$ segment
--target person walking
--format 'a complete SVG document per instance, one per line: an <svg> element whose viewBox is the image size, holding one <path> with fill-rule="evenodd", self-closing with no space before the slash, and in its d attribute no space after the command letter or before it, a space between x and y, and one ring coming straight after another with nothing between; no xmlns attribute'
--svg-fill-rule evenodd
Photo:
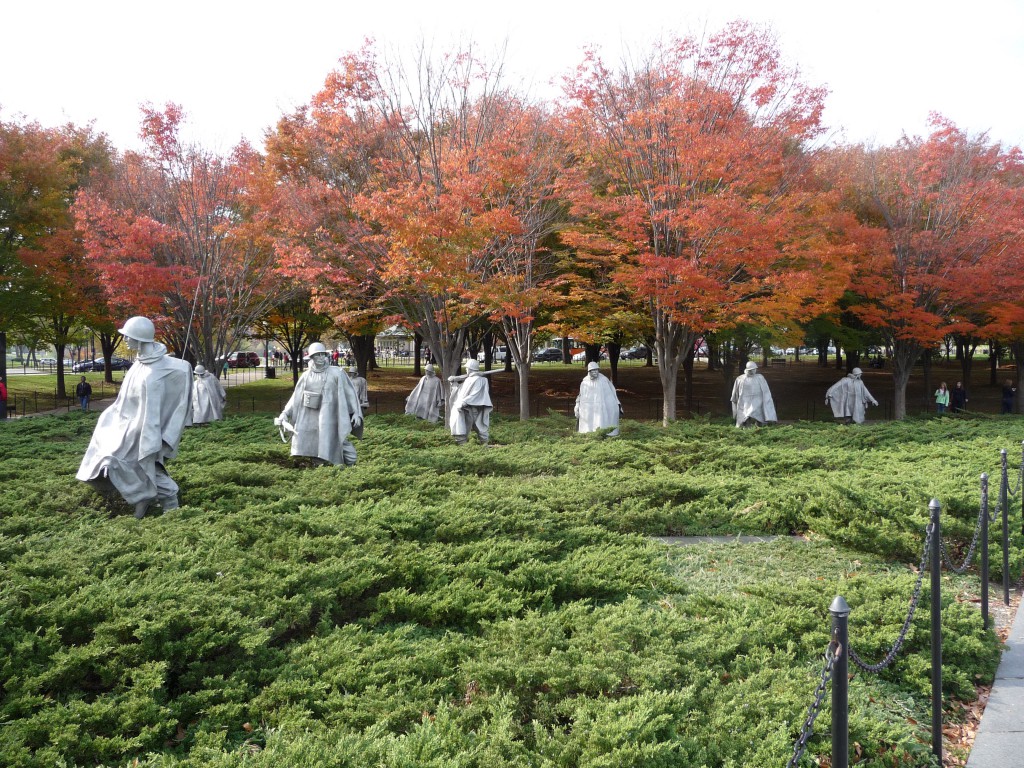
<svg viewBox="0 0 1024 768"><path fill-rule="evenodd" d="M1013 380L1008 378L1004 382L1002 389L1001 408L1001 414L1011 414L1013 411L1014 400L1016 389L1013 385Z"/></svg>
<svg viewBox="0 0 1024 768"><path fill-rule="evenodd" d="M945 413L950 403L950 393L945 382L941 382L939 387L934 394L937 411L940 415Z"/></svg>
<svg viewBox="0 0 1024 768"><path fill-rule="evenodd" d="M0 419L7 420L7 407L8 393L4 379L0 376Z"/></svg>
<svg viewBox="0 0 1024 768"><path fill-rule="evenodd" d="M966 410L966 405L968 401L967 393L961 381L957 381L950 393L950 408L953 413L964 413Z"/></svg>
<svg viewBox="0 0 1024 768"><path fill-rule="evenodd" d="M82 375L80 381L76 386L75 393L79 400L82 412L88 412L92 391L91 385L87 381L86 376Z"/></svg>

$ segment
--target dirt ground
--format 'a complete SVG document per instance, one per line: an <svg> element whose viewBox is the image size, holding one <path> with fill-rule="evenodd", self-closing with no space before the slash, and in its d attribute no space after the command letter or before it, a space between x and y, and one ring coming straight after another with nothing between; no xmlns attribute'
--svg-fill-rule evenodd
<svg viewBox="0 0 1024 768"><path fill-rule="evenodd" d="M836 369L833 357L827 367L819 367L816 358L803 358L799 363L790 359L784 364L772 364L759 370L769 383L780 421L832 421L832 415L824 401L825 393L830 386L845 375L845 370ZM532 416L545 415L549 410L570 415L585 372L584 364L536 363L531 367L530 398ZM661 387L657 366L647 367L643 361L620 361L618 375L618 391L626 419L657 420L661 415ZM692 409L686 409L685 386L680 378L676 412L682 419L688 411L702 416L723 417L730 413L729 398L732 382L726 380L721 371L708 371L706 360L695 363ZM404 400L417 381L409 368L384 367L369 373L371 409L381 414L404 410ZM954 360L932 363L930 392L926 398L923 369L919 366L911 378L907 394L907 409L909 416L935 412L931 394L942 380L951 388L961 375L959 364ZM987 361L977 361L968 384L968 411L998 415L1000 408L1001 384L991 385ZM891 419L893 410L892 370L863 367L865 384L881 405L867 409L868 421ZM491 396L498 413L513 417L518 413L517 378L513 371L491 375ZM998 381L1014 375L1013 368L998 370ZM610 375L608 363L602 362L602 373Z"/></svg>

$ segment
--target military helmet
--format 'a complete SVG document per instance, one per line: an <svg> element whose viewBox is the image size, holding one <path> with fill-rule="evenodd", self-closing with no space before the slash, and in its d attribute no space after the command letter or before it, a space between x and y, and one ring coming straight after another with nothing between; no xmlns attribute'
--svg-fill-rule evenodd
<svg viewBox="0 0 1024 768"><path fill-rule="evenodd" d="M153 342L155 339L155 328L153 322L148 318L141 316L135 316L128 319L119 331L124 336L142 342Z"/></svg>

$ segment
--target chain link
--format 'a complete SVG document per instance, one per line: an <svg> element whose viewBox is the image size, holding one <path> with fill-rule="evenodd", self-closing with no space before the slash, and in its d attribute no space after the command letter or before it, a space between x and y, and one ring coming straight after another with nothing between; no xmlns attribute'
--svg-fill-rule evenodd
<svg viewBox="0 0 1024 768"><path fill-rule="evenodd" d="M1016 496L1020 490L1022 483L1022 478L1024 478L1024 460L1022 460L1021 467L1017 474L1016 482L1016 486L1013 491L1009 491L1008 487L1009 483L1007 483L1008 496Z"/></svg>
<svg viewBox="0 0 1024 768"><path fill-rule="evenodd" d="M962 565L957 567L952 561L949 554L944 540L940 539L940 548L945 565L951 570L958 574L963 574L967 569L973 557L980 535L982 519L985 512L983 506L979 510L978 518L972 540Z"/></svg>
<svg viewBox="0 0 1024 768"><path fill-rule="evenodd" d="M832 679L836 660L840 657L844 650L834 637L825 652L825 664L822 670L819 682L815 690L812 702L808 709L808 713L798 738L794 744L794 750L793 755L787 763L787 768L796 768L796 767L806 748L807 742L813 733L813 725L820 712L828 686Z"/></svg>
<svg viewBox="0 0 1024 768"><path fill-rule="evenodd" d="M926 535L920 567L911 600L908 614L897 638L892 647L880 663L874 664L869 664L861 659L851 646L849 650L850 658L858 667L865 671L876 673L888 667L895 658L905 641L912 623L913 617L919 602L924 575L931 546L931 542L934 529L933 525L930 521L926 528Z"/></svg>

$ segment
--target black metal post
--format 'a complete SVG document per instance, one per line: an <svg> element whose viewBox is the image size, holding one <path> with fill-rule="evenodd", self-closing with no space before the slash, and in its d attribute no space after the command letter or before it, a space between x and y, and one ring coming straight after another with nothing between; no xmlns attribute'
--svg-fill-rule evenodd
<svg viewBox="0 0 1024 768"><path fill-rule="evenodd" d="M981 540L981 592L983 628L987 629L989 625L989 549L988 544L989 500L988 477L987 473L981 473L981 528L980 532Z"/></svg>
<svg viewBox="0 0 1024 768"><path fill-rule="evenodd" d="M938 764L942 765L942 648L941 625L941 543L940 502L933 498L929 504L930 517L932 526L930 561L931 575L931 609L932 681L932 752L936 756Z"/></svg>
<svg viewBox="0 0 1024 768"><path fill-rule="evenodd" d="M829 609L832 616L832 637L836 645L832 681L832 759L831 764L833 768L848 768L849 761L848 684L848 620L850 609L843 596L836 596Z"/></svg>
<svg viewBox="0 0 1024 768"><path fill-rule="evenodd" d="M1009 562L1008 551L1009 547L1007 485L1007 450L1001 449L1001 468L1000 505L1002 512L1002 536L1003 558L1003 582L1004 604L1008 606L1010 602L1009 595Z"/></svg>

